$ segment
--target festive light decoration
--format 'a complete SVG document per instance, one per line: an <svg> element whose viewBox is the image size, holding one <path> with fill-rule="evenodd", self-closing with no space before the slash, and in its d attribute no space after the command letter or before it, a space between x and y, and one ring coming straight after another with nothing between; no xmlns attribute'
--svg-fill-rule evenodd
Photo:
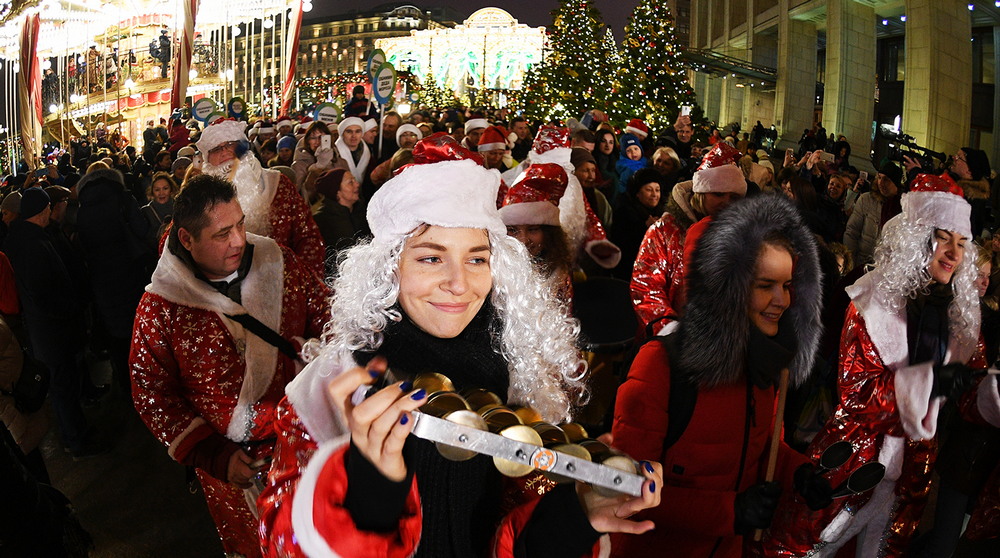
<svg viewBox="0 0 1000 558"><path fill-rule="evenodd" d="M614 69L611 65L612 54L604 41L603 25L600 13L589 0L561 0L559 8L553 12L553 28L547 32L548 40L545 61L539 66L534 67L526 74L524 91L513 97L514 107L522 110L530 117L544 119L578 117L588 109L606 107L611 97L611 86Z"/></svg>
<svg viewBox="0 0 1000 558"><path fill-rule="evenodd" d="M507 12L498 8L483 8L474 13L460 25L450 29L413 30L409 36L378 39L375 45L386 53L387 60L398 69L408 70L424 81L432 74L443 86L461 94L470 89L520 89L525 73L530 66L541 62L544 39L544 28L532 27L520 23Z"/></svg>
<svg viewBox="0 0 1000 558"><path fill-rule="evenodd" d="M686 69L680 58L680 49L674 33L674 20L664 0L642 0L635 9L625 29L625 39L622 45L622 63L615 80L615 102L608 106L613 120L626 121L634 117L643 118L651 129L661 129L672 124L676 119L681 106L692 106L692 121L697 122L701 120L702 110L696 106L695 95L686 77Z"/></svg>

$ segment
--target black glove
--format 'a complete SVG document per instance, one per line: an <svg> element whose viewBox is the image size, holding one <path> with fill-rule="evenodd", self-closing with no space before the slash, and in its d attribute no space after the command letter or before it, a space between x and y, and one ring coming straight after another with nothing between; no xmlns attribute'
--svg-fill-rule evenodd
<svg viewBox="0 0 1000 558"><path fill-rule="evenodd" d="M817 474L817 470L812 464L803 464L794 472L794 487L797 493L803 497L811 510L816 511L823 509L830 505L833 501L832 496L833 490L828 480L819 474Z"/></svg>
<svg viewBox="0 0 1000 558"><path fill-rule="evenodd" d="M954 399L958 398L972 385L973 381L977 375L976 371L961 363L951 363L934 367L934 382L932 388L932 396L945 396Z"/></svg>
<svg viewBox="0 0 1000 558"><path fill-rule="evenodd" d="M778 504L781 488L779 483L773 481L755 484L736 496L734 506L735 516L734 527L736 534L745 535L756 529L764 529L769 527L774 513Z"/></svg>

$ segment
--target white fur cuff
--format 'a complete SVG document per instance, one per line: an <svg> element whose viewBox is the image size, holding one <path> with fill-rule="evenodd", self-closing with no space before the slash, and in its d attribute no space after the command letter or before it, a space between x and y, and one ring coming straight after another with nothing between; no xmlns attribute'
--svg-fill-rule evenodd
<svg viewBox="0 0 1000 558"><path fill-rule="evenodd" d="M977 407L979 412L983 419L993 426L1000 427L1000 394L997 387L997 376L991 375L983 379L980 383L977 389Z"/></svg>
<svg viewBox="0 0 1000 558"><path fill-rule="evenodd" d="M932 438L935 434L938 413L943 400L942 396L931 399L931 393L933 382L933 362L927 362L902 368L894 374L894 384L896 401L902 425L908 437L915 440L924 440Z"/></svg>

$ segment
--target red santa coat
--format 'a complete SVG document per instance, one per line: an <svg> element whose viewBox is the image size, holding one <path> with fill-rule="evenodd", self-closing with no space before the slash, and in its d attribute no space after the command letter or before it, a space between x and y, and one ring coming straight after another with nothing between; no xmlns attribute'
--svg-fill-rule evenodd
<svg viewBox="0 0 1000 558"><path fill-rule="evenodd" d="M290 180L278 171L264 169L265 176L269 173L275 173L278 183L271 200L269 213L270 231L266 235L282 245L291 249L302 264L322 277L324 273L325 248L320 231L313 218L309 207ZM267 194L266 189L263 195Z"/></svg>
<svg viewBox="0 0 1000 558"><path fill-rule="evenodd" d="M340 417L330 410L325 388L337 371L356 365L352 362L340 363L325 355L312 363L286 390L288 395L279 407L275 427L279 435L267 486L259 498L261 544L267 557L406 558L413 555L420 541L423 520L418 482L414 477L396 530L386 534L359 530L344 503L348 486L343 458L349 446L350 433ZM513 558L515 542L529 521L543 490L538 490L533 498L515 508L502 519L492 543L493 558ZM531 490L511 484L507 496L516 500L527 497ZM607 537L602 537L589 557L607 556Z"/></svg>
<svg viewBox="0 0 1000 558"><path fill-rule="evenodd" d="M630 286L633 306L643 325L646 326L679 310L682 304L682 290L684 270L684 256L685 230L679 227L674 217L670 215L665 215L648 229L641 243L634 267Z"/></svg>
<svg viewBox="0 0 1000 558"><path fill-rule="evenodd" d="M669 555L692 556L738 557L742 555L743 537L735 533L734 501L738 493L763 480L762 470L766 465L768 439L772 433L776 401L775 390L753 387L749 395L746 381L699 390L690 422L677 442L669 448L662 447L669 427L671 374L667 350L661 342L649 342L640 349L617 396L613 432L615 447L638 460L658 461L663 464L663 490L659 507L636 514L637 520L652 520L657 528L641 536L612 534L612 556L657 556L670 549ZM776 479L790 478L790 472L804 460L782 443Z"/></svg>
<svg viewBox="0 0 1000 558"><path fill-rule="evenodd" d="M813 440L808 453L815 464L823 450L839 440L849 440L856 450L848 462L826 476L833 487L837 486L862 464L876 460L886 466L886 476L875 489L865 493L837 500L827 508L814 513L792 495L785 494L764 544L764 554L768 556L802 556L814 550L818 556L833 556L839 547L856 536L860 556L903 556L925 506L937 450L936 421L942 398L930 398L933 376L931 363L908 366L905 307L894 311L880 306L873 296L878 279L873 271L847 290L853 300L848 309L842 334L838 387L841 402L822 431ZM946 362L966 362L971 367L985 367L983 347L959 344L952 331ZM873 330L868 320L878 325Z"/></svg>
<svg viewBox="0 0 1000 558"><path fill-rule="evenodd" d="M134 402L142 419L157 438L168 447L169 456L183 463L198 443L213 433L221 433L234 442L251 445L254 459L270 456L273 447L275 410L285 387L296 374L296 365L288 357L223 315L249 313L285 337L318 337L329 314L329 292L316 275L301 266L289 250L264 237L248 234L247 241L254 246L252 266L241 286L242 307L194 276L190 268L169 250L165 250L137 310L130 357ZM197 471L227 552L239 552L247 556L259 555L255 519L242 490Z"/></svg>

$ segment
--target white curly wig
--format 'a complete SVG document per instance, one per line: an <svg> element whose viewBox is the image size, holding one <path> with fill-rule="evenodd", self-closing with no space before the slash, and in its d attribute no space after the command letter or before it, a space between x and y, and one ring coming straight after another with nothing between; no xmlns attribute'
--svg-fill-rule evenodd
<svg viewBox="0 0 1000 558"><path fill-rule="evenodd" d="M928 268L936 248L935 231L938 227L910 222L901 214L889 220L884 226L880 240L875 250L876 296L884 307L899 310L906 304L906 300L927 292L931 282ZM951 333L964 345L975 346L980 326L979 298L975 283L978 271L976 265L977 249L970 238L966 243L964 257L955 270L951 282L954 296L948 310Z"/></svg>
<svg viewBox="0 0 1000 558"><path fill-rule="evenodd" d="M500 320L501 330L494 333L494 350L508 362L509 376L509 403L533 407L548 421L555 423L570 420L573 408L586 402L585 374L586 366L575 344L580 329L577 321L569 316L568 309L556 297L545 280L534 270L527 250L518 240L490 230L492 287L490 300ZM364 241L342 253L338 259L338 273L332 284L331 320L326 324L322 341L306 348L303 353L310 359L324 353L340 362L350 361L353 350L375 351L382 345L382 333L390 323L403 319L397 304L399 292L398 267L405 240L425 228L419 227L409 234L388 242L377 240Z"/></svg>

